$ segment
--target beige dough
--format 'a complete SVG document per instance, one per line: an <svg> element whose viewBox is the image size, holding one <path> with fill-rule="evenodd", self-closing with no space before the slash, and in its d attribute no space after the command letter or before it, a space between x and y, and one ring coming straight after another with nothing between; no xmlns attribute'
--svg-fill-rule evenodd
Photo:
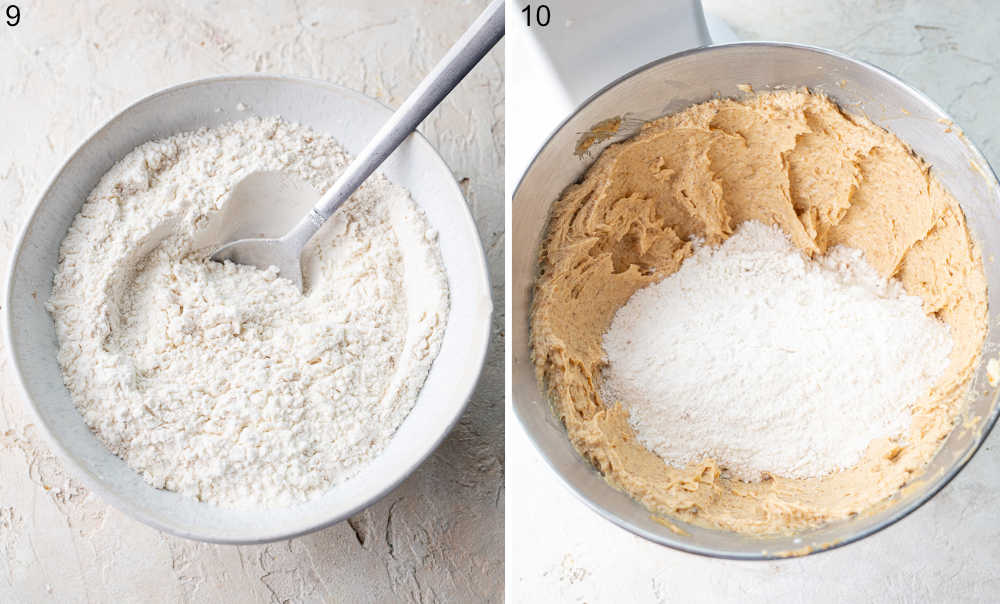
<svg viewBox="0 0 1000 604"><path fill-rule="evenodd" d="M845 115L829 99L800 90L759 95L744 101L713 100L647 124L635 138L605 149L581 183L570 187L555 204L541 253L531 321L533 354L537 372L577 449L603 473L607 480L655 512L672 515L686 521L748 533L787 533L866 511L886 499L918 475L950 431L962 405L986 332L987 308L986 283L978 250L969 236L960 206L900 140L861 117ZM728 479L713 459L676 469L639 444L622 406L601 400L602 336L617 309L637 290L674 272L691 252L690 238L697 236L717 245L746 219L779 225L806 254L815 255L838 243L860 249L881 275L899 277L909 293L924 300L924 310L949 324L954 341L949 367L933 389L914 405L911 431L901 439L872 442L858 466L814 480L773 477L754 484Z"/></svg>

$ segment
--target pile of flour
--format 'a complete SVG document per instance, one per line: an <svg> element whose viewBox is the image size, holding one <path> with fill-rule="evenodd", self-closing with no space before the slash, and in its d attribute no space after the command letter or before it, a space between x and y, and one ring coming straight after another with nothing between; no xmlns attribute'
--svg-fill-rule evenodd
<svg viewBox="0 0 1000 604"><path fill-rule="evenodd" d="M952 343L948 326L922 312L920 298L907 295L900 281L882 279L857 250L838 246L814 261L802 256L779 228L748 221L718 248L700 245L675 274L636 292L615 316L602 341L608 364L603 372L602 397L606 404L622 403L642 444L676 467L711 457L733 476L748 481L760 480L764 473L792 478L816 477L855 465L873 439L900 436L911 424L910 406L927 393L947 366Z"/></svg>
<svg viewBox="0 0 1000 604"><path fill-rule="evenodd" d="M229 190L247 175L259 171L284 171L322 191L331 185L350 159L332 138L276 118L255 118L143 144L112 168L89 196L63 242L49 307L57 328L64 380L85 420L106 445L153 485L226 507L276 507L304 501L353 475L383 449L412 407L441 344L448 311L448 291L435 233L405 190L374 174L319 232L307 250L304 295L272 270L209 262L197 242L221 215Z"/></svg>

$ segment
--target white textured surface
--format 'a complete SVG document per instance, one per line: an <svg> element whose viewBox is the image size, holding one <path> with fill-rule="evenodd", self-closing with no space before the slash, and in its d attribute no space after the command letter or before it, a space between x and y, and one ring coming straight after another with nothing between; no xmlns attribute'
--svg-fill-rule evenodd
<svg viewBox="0 0 1000 604"><path fill-rule="evenodd" d="M507 429L508 470L507 585L509 602L779 602L954 602L995 601L1000 584L996 569L1000 554L1000 528L996 512L1000 498L1000 456L995 447L1000 435L995 432L960 475L929 503L887 530L850 546L804 558L772 562L736 562L702 558L651 544L605 521L576 499L536 454L509 410ZM999 66L1000 5L984 0L978 2L860 1L801 2L794 0L704 0L705 8L725 19L741 38L794 41L825 46L880 65L927 93L950 113L996 166L1000 166L1000 127L994 95L1000 93L1000 78L993 79ZM510 87L517 86L516 74L511 74Z"/></svg>
<svg viewBox="0 0 1000 604"><path fill-rule="evenodd" d="M201 544L163 535L116 512L67 476L31 420L6 368L4 352L0 375L0 601L359 601L498 601L503 586L501 549L503 528L502 345L495 345L467 413L437 452L404 485L350 521L305 537L268 545L239 547ZM353 88L397 106L486 3L351 2L270 2L251 6L237 2L126 3L122 2L22 3L22 24L0 30L0 110L5 116L0 157L0 260L5 265L20 226L48 178L75 145L129 102L165 86L198 77L256 71L320 78ZM468 198L487 252L497 301L502 291L503 54L498 47L421 128L455 172ZM495 333L501 338L502 312L495 313Z"/></svg>

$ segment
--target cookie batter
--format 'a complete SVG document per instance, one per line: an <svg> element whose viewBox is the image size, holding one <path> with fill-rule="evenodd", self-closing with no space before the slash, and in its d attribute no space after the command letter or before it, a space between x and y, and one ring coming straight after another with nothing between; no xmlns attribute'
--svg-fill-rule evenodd
<svg viewBox="0 0 1000 604"><path fill-rule="evenodd" d="M975 368L986 332L987 308L986 283L978 250L969 234L958 202L931 176L929 167L896 137L861 117L845 115L829 99L803 91L780 91L743 100L713 100L647 124L635 138L604 150L582 182L567 189L555 205L542 247L532 313L532 346L537 372L577 449L615 485L654 511L705 525L753 534L786 533L860 513L886 499L918 475L951 430ZM838 244L858 249L882 276L899 278L909 294L921 297L925 312L948 323L954 343L948 368L932 389L913 406L913 424L904 439L873 441L857 466L819 478L793 479L772 476L755 483L729 478L711 458L676 469L639 444L622 405L601 399L602 337L614 314L638 289L672 274L692 251L692 238L704 238L708 244L719 244L747 219L780 226L803 252L813 257Z"/></svg>

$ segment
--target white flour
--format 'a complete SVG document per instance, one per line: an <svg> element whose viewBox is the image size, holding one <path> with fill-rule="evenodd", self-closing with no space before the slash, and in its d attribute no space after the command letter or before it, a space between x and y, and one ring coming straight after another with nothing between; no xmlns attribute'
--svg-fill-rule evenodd
<svg viewBox="0 0 1000 604"><path fill-rule="evenodd" d="M749 221L717 249L701 245L676 273L635 293L616 314L603 342L608 364L603 373L602 395L606 404L620 402L628 411L641 443L676 467L711 457L738 479L759 480L764 472L791 478L817 477L856 464L872 439L900 436L911 423L910 406L927 393L948 362L952 341L947 325L922 313L921 299L906 294L900 281L881 279L859 251L839 246L814 262L804 257L778 228Z"/></svg>
<svg viewBox="0 0 1000 604"><path fill-rule="evenodd" d="M448 310L447 284L433 230L404 189L375 174L323 228L307 250L305 295L271 271L207 262L197 239L225 217L218 210L232 186L254 171L282 170L324 190L346 166L349 158L332 138L280 120L255 118L144 144L116 165L91 193L63 242L49 307L56 324L65 383L85 420L108 447L152 484L226 507L276 507L306 500L351 476L381 451L410 410L441 344Z"/></svg>

